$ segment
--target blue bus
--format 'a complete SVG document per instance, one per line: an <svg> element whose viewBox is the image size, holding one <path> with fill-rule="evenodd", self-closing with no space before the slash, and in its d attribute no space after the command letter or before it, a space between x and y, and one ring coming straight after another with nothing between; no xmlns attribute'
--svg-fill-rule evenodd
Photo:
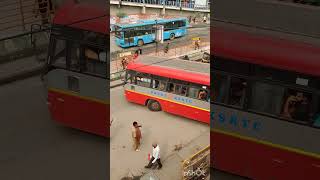
<svg viewBox="0 0 320 180"><path fill-rule="evenodd" d="M116 24L115 27L116 44L121 47L125 48L135 46L141 46L145 44L151 43L155 41L155 29L156 31L155 25L164 25L164 32L163 36L164 40L172 39L183 36L187 34L188 20L185 18L175 18L173 19L168 19L146 20L140 20L137 22L129 24Z"/></svg>

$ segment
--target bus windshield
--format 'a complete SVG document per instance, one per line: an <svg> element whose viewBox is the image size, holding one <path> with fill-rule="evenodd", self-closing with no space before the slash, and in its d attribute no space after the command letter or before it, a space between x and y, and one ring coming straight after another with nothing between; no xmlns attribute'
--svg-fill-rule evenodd
<svg viewBox="0 0 320 180"><path fill-rule="evenodd" d="M121 28L119 26L115 26L115 37L119 38L120 40L122 38L122 34L124 33L121 32Z"/></svg>

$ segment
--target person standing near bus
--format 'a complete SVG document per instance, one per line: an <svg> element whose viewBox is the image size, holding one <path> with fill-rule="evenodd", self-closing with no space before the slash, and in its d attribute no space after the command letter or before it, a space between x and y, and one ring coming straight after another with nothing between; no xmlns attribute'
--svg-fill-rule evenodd
<svg viewBox="0 0 320 180"><path fill-rule="evenodd" d="M169 47L170 43L168 42L165 47L164 52L167 53L168 53L169 49Z"/></svg>
<svg viewBox="0 0 320 180"><path fill-rule="evenodd" d="M160 158L160 148L158 144L157 143L153 143L152 146L153 148L152 157L149 162L147 166L144 167L146 168L150 168L154 166L157 161L158 169L160 169L162 168L162 164Z"/></svg>
<svg viewBox="0 0 320 180"><path fill-rule="evenodd" d="M140 148L140 141L142 137L140 129L141 126L135 121L134 123L133 121L132 134L133 142L133 146L135 151L140 151L139 146Z"/></svg>

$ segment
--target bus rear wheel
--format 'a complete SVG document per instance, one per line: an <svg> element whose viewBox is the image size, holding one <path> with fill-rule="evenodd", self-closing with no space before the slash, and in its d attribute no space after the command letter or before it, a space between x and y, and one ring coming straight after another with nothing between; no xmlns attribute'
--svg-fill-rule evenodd
<svg viewBox="0 0 320 180"><path fill-rule="evenodd" d="M175 34L171 33L173 34L170 34L170 40L173 40L175 38Z"/></svg>
<svg viewBox="0 0 320 180"><path fill-rule="evenodd" d="M143 40L138 40L138 46L140 47L144 45L144 44Z"/></svg>
<svg viewBox="0 0 320 180"><path fill-rule="evenodd" d="M161 106L159 102L154 100L149 100L147 104L149 110L152 111L161 111Z"/></svg>

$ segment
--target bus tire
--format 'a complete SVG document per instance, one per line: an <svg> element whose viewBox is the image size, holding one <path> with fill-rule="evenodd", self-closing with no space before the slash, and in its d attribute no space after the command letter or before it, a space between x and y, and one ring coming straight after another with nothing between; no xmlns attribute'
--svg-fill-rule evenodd
<svg viewBox="0 0 320 180"><path fill-rule="evenodd" d="M176 34L172 33L170 35L170 40L171 40L175 39L175 35Z"/></svg>
<svg viewBox="0 0 320 180"><path fill-rule="evenodd" d="M154 100L149 100L147 104L149 110L152 111L161 111L161 106L159 102Z"/></svg>
<svg viewBox="0 0 320 180"><path fill-rule="evenodd" d="M138 45L138 47L140 47L144 45L143 39L142 41L141 39L137 41L139 42L137 43Z"/></svg>

